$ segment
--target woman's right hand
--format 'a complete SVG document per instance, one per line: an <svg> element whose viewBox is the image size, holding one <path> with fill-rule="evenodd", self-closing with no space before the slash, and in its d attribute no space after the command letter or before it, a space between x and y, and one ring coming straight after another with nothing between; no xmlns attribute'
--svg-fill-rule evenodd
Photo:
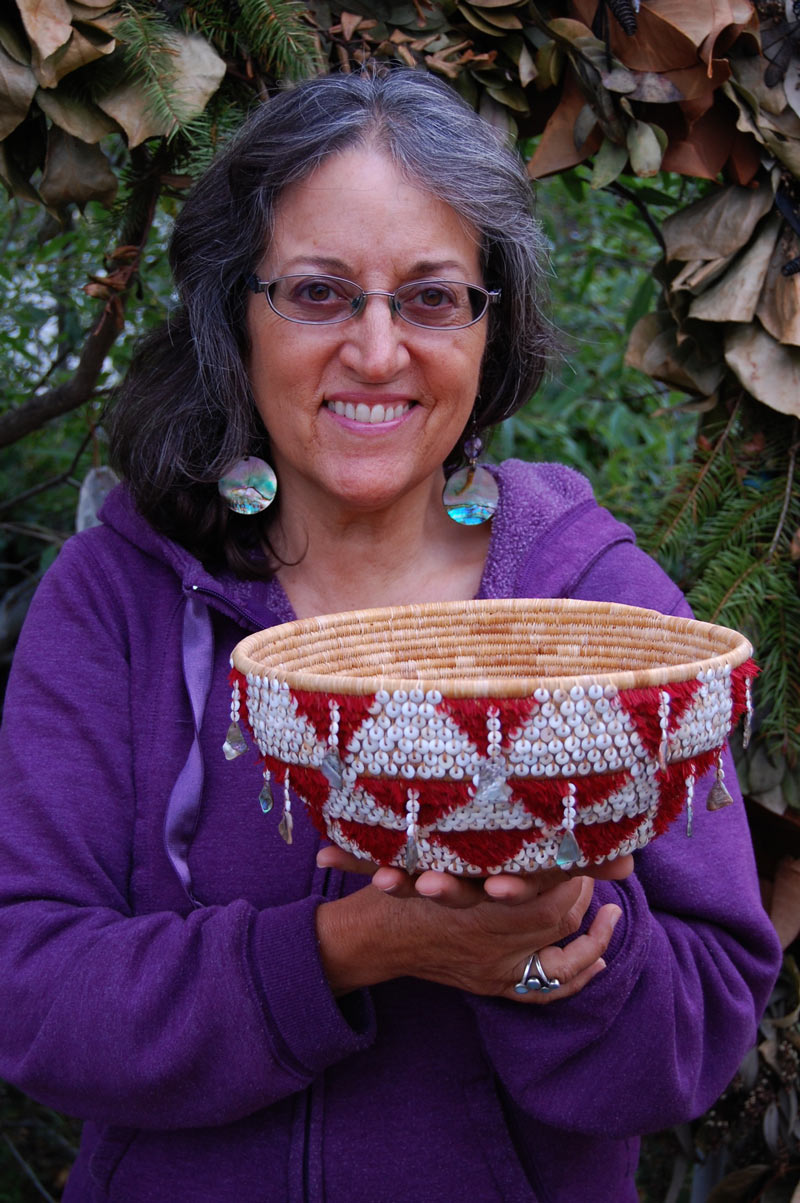
<svg viewBox="0 0 800 1203"><path fill-rule="evenodd" d="M414 976L481 995L500 997L530 1005L549 1004L578 992L606 965L602 958L621 910L612 904L601 907L587 931L577 936L593 895L594 879L584 876L568 877L559 870L518 879L510 893L504 885L508 877L492 879L501 883L496 898L478 882L464 882L456 889L435 880L449 875L429 874L431 888L446 886L444 900L414 888L393 896L372 884L338 901L321 904L316 914L323 963L332 989L338 994L401 976ZM530 956L536 950L546 975L562 983L557 991L519 994L514 989ZM575 935L563 948L556 943Z"/></svg>

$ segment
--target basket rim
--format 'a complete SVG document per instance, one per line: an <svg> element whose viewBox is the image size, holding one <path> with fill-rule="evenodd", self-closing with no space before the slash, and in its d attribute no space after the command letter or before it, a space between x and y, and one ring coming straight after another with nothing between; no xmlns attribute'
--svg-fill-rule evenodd
<svg viewBox="0 0 800 1203"><path fill-rule="evenodd" d="M656 687L696 679L701 672L735 669L753 656L753 646L743 634L725 626L620 603L558 598L508 598L422 603L337 612L293 621L255 632L237 643L231 655L231 667L243 674L277 681L293 690L368 697L382 690L437 690L446 698L525 698L539 687L550 691L594 684L611 685L618 691ZM610 626L610 619L622 620L633 630L650 627L708 641L710 655L695 660L655 667L614 671L599 670L559 675L491 677L466 676L442 678L434 676L403 677L389 673L366 677L331 671L288 670L277 663L265 664L256 657L267 646L360 625L365 630L392 629L393 625L408 619L476 617L498 613L512 616L553 613L577 618L590 615L602 625Z"/></svg>

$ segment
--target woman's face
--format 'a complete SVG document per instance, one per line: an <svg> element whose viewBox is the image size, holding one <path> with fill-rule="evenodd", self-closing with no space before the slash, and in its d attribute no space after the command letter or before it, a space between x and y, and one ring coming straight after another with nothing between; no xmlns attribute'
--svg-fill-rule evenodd
<svg viewBox="0 0 800 1203"><path fill-rule="evenodd" d="M479 386L481 363L486 341L486 316L471 327L453 330L419 328L392 314L386 297L369 297L361 314L334 325L301 325L273 313L263 294L250 295L247 321L251 348L247 365L257 408L267 429L284 506L334 507L334 513L381 511L415 489L441 488L441 467L468 421ZM353 149L328 159L310 177L286 189L277 207L274 237L256 272L263 281L290 274L322 273L350 279L363 288L391 291L411 280L438 278L482 284L477 232L445 203L404 179L388 157L375 150Z"/></svg>

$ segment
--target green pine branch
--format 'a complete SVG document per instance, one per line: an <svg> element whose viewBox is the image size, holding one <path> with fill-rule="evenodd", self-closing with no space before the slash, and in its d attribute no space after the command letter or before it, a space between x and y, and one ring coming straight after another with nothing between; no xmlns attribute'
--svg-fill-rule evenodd
<svg viewBox="0 0 800 1203"><path fill-rule="evenodd" d="M800 664L800 595L797 564L791 558L791 537L800 527L800 494L794 473L798 448L796 420L761 406L733 414L721 436L683 472L660 517L645 534L644 543L684 588L697 618L742 630L752 640L761 672L756 682L755 699L760 721L760 733L770 747L794 764L800 756L800 683L791 667Z"/></svg>
<svg viewBox="0 0 800 1203"><path fill-rule="evenodd" d="M317 48L313 33L304 18L307 11L306 6L298 0L240 0L241 26L252 56L262 60L272 73L279 77L296 80L312 73L317 67Z"/></svg>

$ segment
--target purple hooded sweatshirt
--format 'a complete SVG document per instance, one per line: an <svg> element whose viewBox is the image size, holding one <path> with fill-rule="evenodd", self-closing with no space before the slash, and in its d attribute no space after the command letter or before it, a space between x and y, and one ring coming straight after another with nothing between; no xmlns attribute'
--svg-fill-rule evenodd
<svg viewBox="0 0 800 1203"><path fill-rule="evenodd" d="M257 801L261 777L254 753L226 763L220 748L229 722L228 657L244 633L294 618L280 584L211 577L185 550L153 532L120 487L105 504L103 525L70 539L37 592L14 662L0 753L0 1075L55 1109L85 1118L82 1146L63 1199L71 1203L448 1203L466 1196L483 1203L634 1203L638 1135L697 1116L721 1094L751 1043L781 959L777 940L762 909L742 802L712 815L703 804L709 780L697 784L693 838L681 820L636 856L637 872L626 882L597 882L586 925L604 902L623 908L602 972L577 996L535 1008L406 977L335 999L323 975L313 921L317 905L363 886L365 880L315 868L318 835L297 803L293 845L282 844L275 814L264 817ZM688 615L680 592L634 544L631 532L596 505L586 480L566 468L510 461L496 470L501 494L479 596L559 596L618 601Z"/></svg>

